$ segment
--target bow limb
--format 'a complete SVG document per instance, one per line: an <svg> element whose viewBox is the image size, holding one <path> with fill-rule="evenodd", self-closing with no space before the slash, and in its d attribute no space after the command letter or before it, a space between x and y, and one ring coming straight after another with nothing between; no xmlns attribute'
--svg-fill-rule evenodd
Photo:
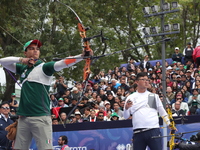
<svg viewBox="0 0 200 150"><path fill-rule="evenodd" d="M172 116L172 112L170 107L168 104L168 107L166 109L168 116L170 120L170 125L169 125L171 129L170 134L171 137L169 141L168 142L168 148L169 146L170 150L173 150L175 146L175 135L176 129L174 120Z"/></svg>
<svg viewBox="0 0 200 150"><path fill-rule="evenodd" d="M87 29L82 25L84 24L78 23L78 25L79 33L83 41L82 40L83 44L83 50L85 54L85 56L89 56L91 51L93 50L90 48L90 44L88 39L87 41L86 35L86 31ZM92 59L88 58L84 61L86 61L85 64L83 71L83 79L84 81L88 80L90 72L90 68L91 60Z"/></svg>

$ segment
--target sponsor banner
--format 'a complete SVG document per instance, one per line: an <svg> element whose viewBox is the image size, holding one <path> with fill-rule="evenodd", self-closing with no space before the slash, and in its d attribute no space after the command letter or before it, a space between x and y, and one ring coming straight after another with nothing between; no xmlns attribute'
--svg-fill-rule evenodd
<svg viewBox="0 0 200 150"><path fill-rule="evenodd" d="M60 146L58 146L58 140L59 136L64 135L68 137L68 145L70 146L70 150L132 150L132 142L131 140L133 135L132 128L130 127L128 128L121 128L107 129L87 130L71 131L53 132L53 142L54 150L60 150ZM178 132L177 133L189 132L190 131L200 130L200 123L191 123L193 124L188 124L180 125L182 124L177 125ZM196 132L192 133L184 134L182 138L185 139L190 139L191 135L193 135L197 133L198 132ZM33 141L30 150L37 150L36 145L34 139ZM163 131L163 128L159 130ZM169 132L169 128L167 132L168 134Z"/></svg>

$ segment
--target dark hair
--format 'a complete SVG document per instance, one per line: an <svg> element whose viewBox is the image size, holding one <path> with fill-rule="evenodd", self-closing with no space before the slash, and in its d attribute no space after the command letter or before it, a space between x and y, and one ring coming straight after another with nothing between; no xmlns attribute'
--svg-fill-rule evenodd
<svg viewBox="0 0 200 150"><path fill-rule="evenodd" d="M64 144L68 144L68 140L67 136L63 135L59 137L62 137L62 141L65 141Z"/></svg>
<svg viewBox="0 0 200 150"><path fill-rule="evenodd" d="M147 73L145 72L141 72L137 74L136 79L137 81L140 77L144 77L147 76L148 77Z"/></svg>
<svg viewBox="0 0 200 150"><path fill-rule="evenodd" d="M9 102L7 101L5 101L0 104L0 108L4 105L6 104L10 106Z"/></svg>
<svg viewBox="0 0 200 150"><path fill-rule="evenodd" d="M181 92L183 100L185 99L185 97L184 93L180 90L178 90L175 94L175 100L179 92Z"/></svg>

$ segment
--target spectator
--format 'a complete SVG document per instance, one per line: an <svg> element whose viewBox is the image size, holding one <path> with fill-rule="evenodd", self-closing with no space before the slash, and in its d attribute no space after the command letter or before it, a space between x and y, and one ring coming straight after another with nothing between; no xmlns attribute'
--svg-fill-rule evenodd
<svg viewBox="0 0 200 150"><path fill-rule="evenodd" d="M81 96L81 92L77 90L79 89L77 87L73 87L71 91L71 98L74 99L79 100L80 96ZM90 85L89 83L88 85Z"/></svg>
<svg viewBox="0 0 200 150"><path fill-rule="evenodd" d="M198 68L200 64L200 45L196 47L193 52L193 61L196 63L197 67Z"/></svg>
<svg viewBox="0 0 200 150"><path fill-rule="evenodd" d="M121 85L117 88L124 89L126 91L130 90L129 89L129 87L130 86L126 85L126 83L125 79L121 79L121 83L120 81ZM116 89L116 91L115 94L117 91Z"/></svg>
<svg viewBox="0 0 200 150"><path fill-rule="evenodd" d="M119 120L119 117L117 113L115 112L114 111L111 115L111 121L115 121Z"/></svg>
<svg viewBox="0 0 200 150"><path fill-rule="evenodd" d="M109 111L113 112L113 110L111 108L110 102L106 100L107 101L104 101L105 110L108 112Z"/></svg>
<svg viewBox="0 0 200 150"><path fill-rule="evenodd" d="M185 102L183 102L183 97L181 95L177 95L176 98L176 102L179 101L180 103L180 108L181 110L182 108L187 116L189 111L188 104ZM175 103L172 104L172 109L175 109Z"/></svg>
<svg viewBox="0 0 200 150"><path fill-rule="evenodd" d="M77 121L78 123L82 123L83 121L81 113L78 111L74 113Z"/></svg>
<svg viewBox="0 0 200 150"><path fill-rule="evenodd" d="M60 76L58 80L57 79L54 85L54 89L57 89L56 98L58 99L59 97L63 97L62 96L67 88L67 86L68 88L67 83L64 82L64 77Z"/></svg>
<svg viewBox="0 0 200 150"><path fill-rule="evenodd" d="M83 118L89 118L90 116L90 109L91 108L87 107L85 108L84 109Z"/></svg>
<svg viewBox="0 0 200 150"><path fill-rule="evenodd" d="M117 73L118 77L120 77L122 75L126 75L126 71L127 71L126 67L123 67L120 69L121 71ZM120 73L120 74L119 75L119 73Z"/></svg>
<svg viewBox="0 0 200 150"><path fill-rule="evenodd" d="M113 94L109 92L107 95L107 100L110 104L112 109L113 109L113 105L115 100L113 95L111 95Z"/></svg>
<svg viewBox="0 0 200 150"><path fill-rule="evenodd" d="M155 67L154 65L154 70L156 70L162 68L161 63L160 65L160 61L157 61Z"/></svg>
<svg viewBox="0 0 200 150"><path fill-rule="evenodd" d="M52 125L58 125L59 123L57 118L53 118L52 121Z"/></svg>
<svg viewBox="0 0 200 150"><path fill-rule="evenodd" d="M57 107L70 107L64 103L64 99L63 98L59 98L58 100L58 104Z"/></svg>
<svg viewBox="0 0 200 150"><path fill-rule="evenodd" d="M99 87L100 91L99 89L99 94L101 89L104 90L106 89L107 85L106 86L107 82L106 80L101 80Z"/></svg>
<svg viewBox="0 0 200 150"><path fill-rule="evenodd" d="M91 96L93 97L89 99L89 102L95 102L97 97L97 92L93 92Z"/></svg>
<svg viewBox="0 0 200 150"><path fill-rule="evenodd" d="M96 122L97 121L96 112L93 110L90 111L89 122Z"/></svg>
<svg viewBox="0 0 200 150"><path fill-rule="evenodd" d="M66 144L68 144L68 138L64 135L63 135L59 137L58 141L58 145L61 146L60 149L61 150L70 150L70 147Z"/></svg>
<svg viewBox="0 0 200 150"><path fill-rule="evenodd" d="M102 101L104 101L108 98L107 97L104 90L102 89L101 88L99 96L100 95L102 99Z"/></svg>
<svg viewBox="0 0 200 150"><path fill-rule="evenodd" d="M186 75L184 74L182 75L181 76L181 84L180 82L181 86L182 87L186 84L187 78L186 80Z"/></svg>
<svg viewBox="0 0 200 150"><path fill-rule="evenodd" d="M59 120L58 124L65 124L69 123L69 120L67 118L67 114L64 112L63 111L60 115L60 122Z"/></svg>
<svg viewBox="0 0 200 150"><path fill-rule="evenodd" d="M130 58L129 62L127 66L127 71L132 72L136 69L135 68L134 59Z"/></svg>
<svg viewBox="0 0 200 150"><path fill-rule="evenodd" d="M178 62L182 62L182 57L183 57L182 53L179 52L179 48L177 47L175 47L175 52L172 56L172 60Z"/></svg>
<svg viewBox="0 0 200 150"><path fill-rule="evenodd" d="M51 108L56 107L57 107L58 103L58 102L55 96L53 95L55 94L51 94L50 97L50 101L51 99L50 104L51 104Z"/></svg>
<svg viewBox="0 0 200 150"><path fill-rule="evenodd" d="M11 94L11 99L8 101L10 105L10 109L15 109L13 110L17 111L18 105L18 103L16 99L16 94L14 93Z"/></svg>
<svg viewBox="0 0 200 150"><path fill-rule="evenodd" d="M104 107L104 101L103 103L102 99L100 95L97 95L96 102L100 107Z"/></svg>
<svg viewBox="0 0 200 150"><path fill-rule="evenodd" d="M104 121L104 112L100 111L97 113L97 121Z"/></svg>
<svg viewBox="0 0 200 150"><path fill-rule="evenodd" d="M0 117L0 149L3 150L12 150L11 146L12 144L12 142L7 139L6 134L7 136L7 131L5 131L5 128L14 122L10 119L9 115L10 111L10 107L8 102L4 102L0 104L0 114L1 112Z"/></svg>
<svg viewBox="0 0 200 150"><path fill-rule="evenodd" d="M100 93L100 89L99 84L95 83L94 82L93 88L93 92L96 92L98 95ZM103 79L103 81L104 81L104 80Z"/></svg>
<svg viewBox="0 0 200 150"><path fill-rule="evenodd" d="M145 69L148 70L150 68L152 68L152 65L150 64L148 55L145 55L144 60L141 61L139 65L139 68L143 70ZM137 73L139 73L138 71Z"/></svg>
<svg viewBox="0 0 200 150"><path fill-rule="evenodd" d="M179 116L177 117L181 116L185 116L185 111L184 110L180 108L181 102L180 101L176 101L174 107L174 109L172 109L172 116Z"/></svg>
<svg viewBox="0 0 200 150"><path fill-rule="evenodd" d="M125 100L121 100L120 103L120 110L124 111Z"/></svg>
<svg viewBox="0 0 200 150"><path fill-rule="evenodd" d="M122 94L122 90L119 88L116 93L116 97L121 97L119 98L123 100L125 98Z"/></svg>
<svg viewBox="0 0 200 150"><path fill-rule="evenodd" d="M190 97L189 95L188 104L190 111L190 115L199 114L200 114L200 96L198 90L199 89L194 89L192 90L192 94Z"/></svg>
<svg viewBox="0 0 200 150"><path fill-rule="evenodd" d="M172 89L169 85L166 90L167 93L166 96L169 100L169 101L173 101L171 100L174 99L175 96L173 92L172 93Z"/></svg>
<svg viewBox="0 0 200 150"><path fill-rule="evenodd" d="M124 111L120 110L120 107L118 103L114 103L113 106L114 110L113 108L113 112L115 112L121 119L123 116L123 112Z"/></svg>
<svg viewBox="0 0 200 150"><path fill-rule="evenodd" d="M74 123L78 123L77 122L76 118L74 114L71 114L70 117L70 123L69 121L70 124Z"/></svg>
<svg viewBox="0 0 200 150"><path fill-rule="evenodd" d="M166 77L166 85L172 87L173 86L173 82L171 81L169 77Z"/></svg>
<svg viewBox="0 0 200 150"><path fill-rule="evenodd" d="M185 62L189 61L193 62L192 53L193 55L193 46L192 48L190 41L187 45L187 47L183 50L184 60Z"/></svg>
<svg viewBox="0 0 200 150"><path fill-rule="evenodd" d="M112 88L112 92L113 90L115 94L116 93L119 86L121 86L121 84L116 82L118 81L116 79L112 79L111 81L112 85L111 90Z"/></svg>
<svg viewBox="0 0 200 150"><path fill-rule="evenodd" d="M71 102L72 103L68 106L71 107L75 107L78 102L78 100L76 99L72 99Z"/></svg>
<svg viewBox="0 0 200 150"><path fill-rule="evenodd" d="M64 102L68 107L70 103L70 97L68 96L64 96L63 98L64 100Z"/></svg>
<svg viewBox="0 0 200 150"><path fill-rule="evenodd" d="M188 102L188 98L186 97L185 97L184 93L180 90L176 92L175 95L174 99L172 99L171 104L171 105L176 102L176 100L177 96L181 96L183 100L183 102Z"/></svg>

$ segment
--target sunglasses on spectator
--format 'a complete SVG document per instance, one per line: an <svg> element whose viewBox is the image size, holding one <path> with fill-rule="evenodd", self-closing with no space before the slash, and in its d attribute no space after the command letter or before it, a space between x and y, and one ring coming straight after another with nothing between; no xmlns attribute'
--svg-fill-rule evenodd
<svg viewBox="0 0 200 150"><path fill-rule="evenodd" d="M3 109L7 109L7 110L11 108L7 107L0 107Z"/></svg>
<svg viewBox="0 0 200 150"><path fill-rule="evenodd" d="M176 98L176 100L181 100L183 98Z"/></svg>
<svg viewBox="0 0 200 150"><path fill-rule="evenodd" d="M99 115L99 117L105 117L103 115Z"/></svg>

